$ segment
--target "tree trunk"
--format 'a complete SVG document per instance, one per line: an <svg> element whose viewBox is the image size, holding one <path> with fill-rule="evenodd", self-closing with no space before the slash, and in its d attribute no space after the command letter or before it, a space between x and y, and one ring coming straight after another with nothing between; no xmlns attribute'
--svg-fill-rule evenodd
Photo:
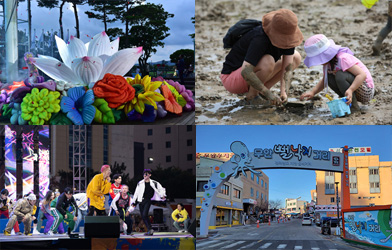
<svg viewBox="0 0 392 250"><path fill-rule="evenodd" d="M62 21L63 11L63 7L65 4L65 0L63 0L60 6L60 14L59 18L60 30L60 34L62 39L64 39L64 34Z"/></svg>
<svg viewBox="0 0 392 250"><path fill-rule="evenodd" d="M73 4L74 12L75 15L76 27L75 26L77 34L76 37L79 38L80 38L80 34L79 23L77 10L77 6L74 2Z"/></svg>
<svg viewBox="0 0 392 250"><path fill-rule="evenodd" d="M107 32L107 20L106 22L107 17L106 12L106 8L104 8L104 20L103 18L104 24L105 32Z"/></svg>
<svg viewBox="0 0 392 250"><path fill-rule="evenodd" d="M31 30L31 23L32 19L31 10L31 0L28 0L28 33L29 31L28 36L28 51L31 51L31 42L32 40L31 33L32 35Z"/></svg>
<svg viewBox="0 0 392 250"><path fill-rule="evenodd" d="M126 17L125 24L125 30L126 28L125 35L125 47L128 47L129 45L128 32L129 34L129 22L127 18ZM129 2L127 2L126 5L126 15L128 15L129 7Z"/></svg>

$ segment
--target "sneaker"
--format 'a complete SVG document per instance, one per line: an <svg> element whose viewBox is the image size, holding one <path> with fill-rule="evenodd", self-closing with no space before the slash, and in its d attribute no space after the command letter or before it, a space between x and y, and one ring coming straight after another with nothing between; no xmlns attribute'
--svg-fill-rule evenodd
<svg viewBox="0 0 392 250"><path fill-rule="evenodd" d="M50 231L46 233L44 234L46 235L53 236L55 234L51 231Z"/></svg>
<svg viewBox="0 0 392 250"><path fill-rule="evenodd" d="M25 233L25 236L32 236L32 233Z"/></svg>
<svg viewBox="0 0 392 250"><path fill-rule="evenodd" d="M188 233L188 231L187 230L183 230L184 233Z"/></svg>
<svg viewBox="0 0 392 250"><path fill-rule="evenodd" d="M154 234L154 230L152 228L149 232L151 236Z"/></svg>
<svg viewBox="0 0 392 250"><path fill-rule="evenodd" d="M178 233L182 233L183 231L184 230L179 230Z"/></svg>
<svg viewBox="0 0 392 250"><path fill-rule="evenodd" d="M4 235L6 236L10 236L11 234L11 233L4 230Z"/></svg>
<svg viewBox="0 0 392 250"><path fill-rule="evenodd" d="M36 229L34 229L33 232L33 234L42 234Z"/></svg>
<svg viewBox="0 0 392 250"><path fill-rule="evenodd" d="M133 235L133 233L132 232L128 232L125 234L129 235Z"/></svg>

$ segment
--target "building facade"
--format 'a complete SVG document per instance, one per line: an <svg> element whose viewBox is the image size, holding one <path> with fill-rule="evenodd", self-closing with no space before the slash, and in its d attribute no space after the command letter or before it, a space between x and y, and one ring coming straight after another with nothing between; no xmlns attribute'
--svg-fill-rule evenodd
<svg viewBox="0 0 392 250"><path fill-rule="evenodd" d="M378 154L371 156L349 156L350 203L352 207L360 207L376 205L385 205L392 204L392 180L392 161L388 161L380 162ZM335 182L339 182L338 186L339 190L339 197L341 197L341 174L332 172L316 171L317 201L317 205L336 205L336 187Z"/></svg>
<svg viewBox="0 0 392 250"><path fill-rule="evenodd" d="M75 164L75 140L84 142L80 149L85 155L85 162L81 161L85 166L87 171L95 172L100 170L103 164L113 165L116 163L120 165L124 164L126 168L125 174L128 173L131 179L136 176L142 177L143 169L147 168L154 169L158 166L164 168L173 166L185 171L190 171L195 174L195 141L196 135L195 126L143 126L121 125L112 126L106 125L96 125L92 126L82 126L84 131L83 135L73 136L77 126L51 126L51 176L56 176L60 170L67 172L72 171Z"/></svg>
<svg viewBox="0 0 392 250"><path fill-rule="evenodd" d="M269 177L264 173L260 170L261 174L260 176L254 174L250 172L247 172L247 176L240 174L244 189L243 202L244 212L249 215L255 214L256 215L261 211L268 211L268 200L269 194L268 190L269 181Z"/></svg>
<svg viewBox="0 0 392 250"><path fill-rule="evenodd" d="M153 169L160 165L163 168L174 166L179 168L185 171L189 171L195 174L196 142L196 127L191 125L183 126L166 126L145 125L141 126L135 126L134 131L134 140L143 144L144 150L144 159L143 163L145 168Z"/></svg>
<svg viewBox="0 0 392 250"><path fill-rule="evenodd" d="M295 199L290 198L286 198L285 201L285 210L286 214L303 214L307 212L307 202L302 200L300 200L300 197Z"/></svg>
<svg viewBox="0 0 392 250"><path fill-rule="evenodd" d="M216 198L216 202L213 206L210 223L209 224L210 229L213 229L217 227L223 227L227 226L238 225L241 223L243 207L242 200L244 195L243 188L243 184L241 178L235 178L231 177L228 181L222 184ZM222 165L224 161L201 157L196 166L196 215L198 226L200 225L200 218L201 214L200 210L204 193L204 185L207 183L214 171L212 167Z"/></svg>

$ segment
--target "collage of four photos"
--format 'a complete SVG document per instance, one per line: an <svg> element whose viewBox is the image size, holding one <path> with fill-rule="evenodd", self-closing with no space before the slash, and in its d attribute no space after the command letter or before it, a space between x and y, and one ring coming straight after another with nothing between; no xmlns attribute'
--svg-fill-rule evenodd
<svg viewBox="0 0 392 250"><path fill-rule="evenodd" d="M306 249L310 250L365 249L392 249L392 56L391 42L392 20L392 0L288 1L188 0L0 0L0 191L0 249Z"/></svg>

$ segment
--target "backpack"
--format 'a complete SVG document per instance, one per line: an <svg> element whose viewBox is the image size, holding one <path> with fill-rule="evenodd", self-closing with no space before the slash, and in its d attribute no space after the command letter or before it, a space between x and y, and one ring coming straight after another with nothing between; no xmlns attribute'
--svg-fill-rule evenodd
<svg viewBox="0 0 392 250"><path fill-rule="evenodd" d="M250 19L244 19L239 21L231 27L230 28L227 33L223 39L224 48L226 49L228 48L232 48L233 46L241 37L254 28L262 25L262 22L258 20Z"/></svg>

